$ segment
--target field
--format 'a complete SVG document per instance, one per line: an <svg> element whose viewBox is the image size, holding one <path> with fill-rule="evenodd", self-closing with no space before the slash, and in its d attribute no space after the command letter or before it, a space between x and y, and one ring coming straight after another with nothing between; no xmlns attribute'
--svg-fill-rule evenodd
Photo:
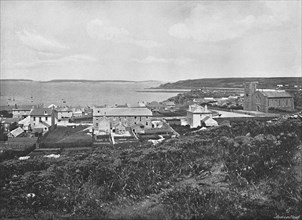
<svg viewBox="0 0 302 220"><path fill-rule="evenodd" d="M83 143L87 143L89 144L93 142L91 135L89 135L88 126L85 126L81 125L74 128L70 127L61 127L59 126L52 131L48 134L46 135L44 139L42 139L41 144L47 146L54 145L57 147L60 145L68 145Z"/></svg>

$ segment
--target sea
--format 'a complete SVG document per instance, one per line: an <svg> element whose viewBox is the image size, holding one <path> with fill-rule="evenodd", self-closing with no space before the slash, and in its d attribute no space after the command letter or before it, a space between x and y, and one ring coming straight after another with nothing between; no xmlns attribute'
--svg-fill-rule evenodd
<svg viewBox="0 0 302 220"><path fill-rule="evenodd" d="M135 106L139 102L163 101L180 93L179 91L159 90L161 91L149 89L159 86L161 84L155 81L139 82L48 82L26 81L0 81L0 105L3 106L18 104L44 104L44 106L49 106L50 104L54 104L58 106L86 106L103 105L128 104Z"/></svg>

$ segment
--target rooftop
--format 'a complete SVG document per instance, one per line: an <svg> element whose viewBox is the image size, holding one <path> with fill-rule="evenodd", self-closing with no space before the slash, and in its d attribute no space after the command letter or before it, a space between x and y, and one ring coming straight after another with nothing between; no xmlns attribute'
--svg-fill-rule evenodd
<svg viewBox="0 0 302 220"><path fill-rule="evenodd" d="M43 116L48 115L46 116L51 116L53 110L48 108L37 108L33 109L30 113L30 116Z"/></svg>
<svg viewBox="0 0 302 220"><path fill-rule="evenodd" d="M269 98L292 98L292 96L287 92L283 90L264 90L260 89L262 90L258 89L260 90L256 90L261 93L265 96Z"/></svg>
<svg viewBox="0 0 302 220"><path fill-rule="evenodd" d="M203 107L199 105L195 104L194 105L190 105L188 110L187 111L189 112L201 114L204 113L213 113L207 109L207 106Z"/></svg>
<svg viewBox="0 0 302 220"><path fill-rule="evenodd" d="M138 107L136 108L110 108L106 107L108 108L94 108L93 112L93 116L152 116L152 111L147 108Z"/></svg>
<svg viewBox="0 0 302 220"><path fill-rule="evenodd" d="M72 112L72 109L67 107L58 107L54 109L57 111L60 112Z"/></svg>

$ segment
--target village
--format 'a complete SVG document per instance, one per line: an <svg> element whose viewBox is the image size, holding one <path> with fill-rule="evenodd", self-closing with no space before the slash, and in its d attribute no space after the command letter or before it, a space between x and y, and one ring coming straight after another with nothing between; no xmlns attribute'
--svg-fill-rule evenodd
<svg viewBox="0 0 302 220"><path fill-rule="evenodd" d="M39 155L56 155L82 152L106 145L138 145L142 142L149 142L155 145L167 139L180 137L184 130L206 130L233 121L259 120L264 121L274 120L274 118L280 117L280 113L294 113L295 109L293 96L284 90L276 89L277 90L257 89L257 82L244 84L244 91L236 96L233 92L227 97L210 97L204 92L204 97L192 98L180 103L169 99L162 102L153 101L148 103L140 102L135 105L128 104L109 106L105 105L101 106L84 107L60 106L53 104L46 106L42 104L34 104L5 106L1 106L1 153L9 151L21 158Z"/></svg>

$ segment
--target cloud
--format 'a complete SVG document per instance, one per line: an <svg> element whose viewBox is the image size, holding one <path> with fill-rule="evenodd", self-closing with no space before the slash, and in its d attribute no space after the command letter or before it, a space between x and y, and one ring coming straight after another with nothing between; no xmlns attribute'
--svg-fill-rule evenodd
<svg viewBox="0 0 302 220"><path fill-rule="evenodd" d="M150 40L138 39L134 38L134 37L127 29L119 27L112 26L109 21L104 21L97 19L96 19L89 21L87 24L87 32L90 37L95 38L102 40L111 41L117 43L126 43L134 45L141 47L149 48L158 47L159 43Z"/></svg>
<svg viewBox="0 0 302 220"><path fill-rule="evenodd" d="M157 63L168 64L172 64L183 65L194 61L193 59L189 58L158 58L153 56L149 56L145 58L140 60L141 59L134 59L131 61L144 64L153 64Z"/></svg>
<svg viewBox="0 0 302 220"><path fill-rule="evenodd" d="M26 30L21 31L23 32L17 32L17 35L20 41L26 46L36 51L40 52L51 53L55 53L63 51L69 48L67 46L60 43L53 39L49 39L39 34L35 31L32 31L30 32Z"/></svg>
<svg viewBox="0 0 302 220"><path fill-rule="evenodd" d="M216 6L199 4L191 10L190 16L182 22L177 23L171 26L168 31L171 36L182 39L192 39L203 42L215 42L238 38L257 29L267 29L280 26L281 25L288 24L290 20L290 12L292 11L286 2L266 1L264 2L258 2L262 12L262 14L256 10L251 10L246 13L243 9L235 5L232 7L226 7L220 8Z"/></svg>
<svg viewBox="0 0 302 220"><path fill-rule="evenodd" d="M89 55L83 54L74 54L76 55L72 55L58 58L59 59L55 59L37 60L39 59L29 62L20 62L13 64L10 65L11 68L18 68L16 69L23 68L34 68L42 66L56 66L65 65L71 63L90 62L95 62L98 60L97 59Z"/></svg>

